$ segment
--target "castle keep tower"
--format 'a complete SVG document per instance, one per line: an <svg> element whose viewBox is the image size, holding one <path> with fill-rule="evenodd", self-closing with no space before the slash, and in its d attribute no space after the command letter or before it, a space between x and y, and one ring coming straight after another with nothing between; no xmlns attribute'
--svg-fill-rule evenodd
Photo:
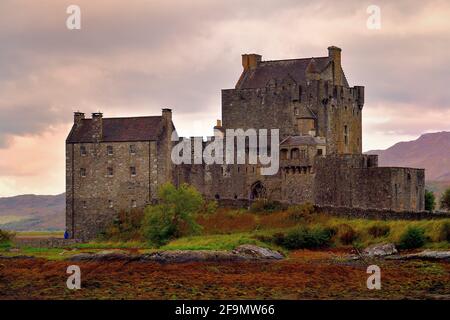
<svg viewBox="0 0 450 320"><path fill-rule="evenodd" d="M362 154L362 110L364 103L364 87L360 86L350 87L341 66L341 49L331 45L328 49L328 56L285 60L263 61L261 55L253 54L242 54L243 71L234 89L222 90L222 116L224 128L245 128L265 129L279 128L281 137L309 135L326 139L327 143L327 153L348 154Z"/></svg>

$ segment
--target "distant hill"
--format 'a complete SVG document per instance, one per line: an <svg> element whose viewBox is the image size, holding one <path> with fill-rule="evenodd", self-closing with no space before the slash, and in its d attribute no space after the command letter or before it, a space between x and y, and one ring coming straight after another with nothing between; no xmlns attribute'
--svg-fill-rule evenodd
<svg viewBox="0 0 450 320"><path fill-rule="evenodd" d="M379 166L390 166L407 167L422 168L426 169L425 174L426 181L436 181L443 182L450 181L450 132L443 132L429 133L421 135L418 139L411 141L397 143L386 150L372 150L365 153L370 154L379 154Z"/></svg>
<svg viewBox="0 0 450 320"><path fill-rule="evenodd" d="M0 198L0 229L20 231L39 230L63 230L65 225L65 193L58 195L22 195L11 197L6 197Z"/></svg>

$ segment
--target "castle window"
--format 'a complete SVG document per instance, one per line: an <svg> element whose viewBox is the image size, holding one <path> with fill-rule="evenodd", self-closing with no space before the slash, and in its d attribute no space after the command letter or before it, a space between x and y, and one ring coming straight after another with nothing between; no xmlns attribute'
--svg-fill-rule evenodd
<svg viewBox="0 0 450 320"><path fill-rule="evenodd" d="M136 149L135 145L130 145L129 147L130 153L131 155L135 155L136 153Z"/></svg>
<svg viewBox="0 0 450 320"><path fill-rule="evenodd" d="M323 150L321 149L317 149L317 155L322 156L323 154Z"/></svg>
<svg viewBox="0 0 450 320"><path fill-rule="evenodd" d="M82 156L86 156L87 154L86 147L82 145L81 147L80 145L80 155Z"/></svg>
<svg viewBox="0 0 450 320"><path fill-rule="evenodd" d="M131 206L132 208L136 208L137 207L137 203L136 200L132 200L131 202Z"/></svg>
<svg viewBox="0 0 450 320"><path fill-rule="evenodd" d="M108 200L108 204L109 208L113 208L114 206L113 201L112 200Z"/></svg>
<svg viewBox="0 0 450 320"><path fill-rule="evenodd" d="M80 176L82 177L86 177L86 169L84 168L80 168Z"/></svg>
<svg viewBox="0 0 450 320"><path fill-rule="evenodd" d="M345 145L348 145L348 126L346 125L344 125L344 139Z"/></svg>
<svg viewBox="0 0 450 320"><path fill-rule="evenodd" d="M295 148L291 150L291 159L298 159L299 157L299 149Z"/></svg>
<svg viewBox="0 0 450 320"><path fill-rule="evenodd" d="M280 154L281 160L287 160L288 156L288 150L286 149L281 149L281 156Z"/></svg>
<svg viewBox="0 0 450 320"><path fill-rule="evenodd" d="M82 208L85 208L83 209L87 208L87 202L86 201L82 201Z"/></svg>
<svg viewBox="0 0 450 320"><path fill-rule="evenodd" d="M306 158L307 156L307 151L303 149L301 150L300 151L300 157L302 158Z"/></svg>
<svg viewBox="0 0 450 320"><path fill-rule="evenodd" d="M113 175L113 168L112 167L108 167L107 170L107 175L108 177L112 177Z"/></svg>
<svg viewBox="0 0 450 320"><path fill-rule="evenodd" d="M131 176L136 176L136 167L130 167L130 172Z"/></svg>
<svg viewBox="0 0 450 320"><path fill-rule="evenodd" d="M215 199L218 200L220 199L220 195L219 194L215 194Z"/></svg>
<svg viewBox="0 0 450 320"><path fill-rule="evenodd" d="M107 146L107 155L113 155L113 147L111 146Z"/></svg>
<svg viewBox="0 0 450 320"><path fill-rule="evenodd" d="M298 108L294 108L294 113L297 117L299 114L299 109Z"/></svg>
<svg viewBox="0 0 450 320"><path fill-rule="evenodd" d="M302 88L303 87L299 86L299 99L298 99L300 103L302 100Z"/></svg>

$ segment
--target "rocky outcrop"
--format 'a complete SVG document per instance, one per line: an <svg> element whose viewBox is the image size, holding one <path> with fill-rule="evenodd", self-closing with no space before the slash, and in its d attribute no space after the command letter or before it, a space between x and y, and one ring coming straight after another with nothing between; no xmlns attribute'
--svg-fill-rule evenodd
<svg viewBox="0 0 450 320"><path fill-rule="evenodd" d="M242 245L231 251L205 250L176 250L158 251L147 254L130 254L125 251L119 250L110 250L97 253L87 253L77 254L67 259L71 261L125 261L129 262L133 261L146 262L171 263L206 262L224 262L247 261L267 261L284 259L283 255L278 252L269 249L251 245Z"/></svg>
<svg viewBox="0 0 450 320"><path fill-rule="evenodd" d="M387 243L385 244L377 244L370 246L365 249L364 248L363 254L364 256L373 257L381 257L391 255L399 253L398 252L395 246L395 244L391 243Z"/></svg>
<svg viewBox="0 0 450 320"><path fill-rule="evenodd" d="M450 251L438 251L426 250L421 252L409 254L392 256L391 257L387 257L387 259L396 260L408 260L412 259L427 260L432 260L430 261L437 260L450 261Z"/></svg>

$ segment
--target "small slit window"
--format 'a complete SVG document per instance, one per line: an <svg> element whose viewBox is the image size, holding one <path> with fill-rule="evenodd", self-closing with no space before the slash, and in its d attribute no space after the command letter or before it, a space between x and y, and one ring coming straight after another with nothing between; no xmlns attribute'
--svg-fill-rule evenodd
<svg viewBox="0 0 450 320"><path fill-rule="evenodd" d="M82 177L86 177L86 168L80 168L80 176Z"/></svg>
<svg viewBox="0 0 450 320"><path fill-rule="evenodd" d="M136 153L136 146L133 144L129 146L129 150L131 155L135 155Z"/></svg>
<svg viewBox="0 0 450 320"><path fill-rule="evenodd" d="M112 177L114 173L113 170L113 168L112 167L108 167L107 170L107 175L108 177Z"/></svg>
<svg viewBox="0 0 450 320"><path fill-rule="evenodd" d="M80 146L80 154L81 156L85 156L87 155L87 151L85 146Z"/></svg>
<svg viewBox="0 0 450 320"><path fill-rule="evenodd" d="M109 146L111 145L107 146L107 155L113 155L113 146Z"/></svg>
<svg viewBox="0 0 450 320"><path fill-rule="evenodd" d="M136 167L132 166L131 168L130 166L130 172L131 176L136 176Z"/></svg>

